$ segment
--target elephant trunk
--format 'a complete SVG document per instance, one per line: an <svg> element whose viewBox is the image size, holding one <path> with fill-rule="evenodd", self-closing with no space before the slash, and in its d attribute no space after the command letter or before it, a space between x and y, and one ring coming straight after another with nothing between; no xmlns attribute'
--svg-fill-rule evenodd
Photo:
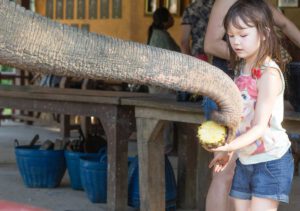
<svg viewBox="0 0 300 211"><path fill-rule="evenodd" d="M98 79L110 79L123 81L131 83L149 84L177 90L181 90L199 94L211 97L216 102L220 109L213 116L214 120L233 129L239 125L242 107L240 94L238 89L230 78L220 70L207 63L186 55L140 44L85 32L69 26L56 23L46 18L25 9L7 0L0 0L0 18L2 22L0 25L0 63L5 64L28 71L33 71L60 75Z"/></svg>

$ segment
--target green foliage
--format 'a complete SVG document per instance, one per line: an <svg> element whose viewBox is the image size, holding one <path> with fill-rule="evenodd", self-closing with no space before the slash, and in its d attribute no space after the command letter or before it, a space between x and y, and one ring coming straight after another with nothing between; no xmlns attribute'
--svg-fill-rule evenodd
<svg viewBox="0 0 300 211"><path fill-rule="evenodd" d="M12 109L8 108L5 108L2 113L2 115L11 115L12 113Z"/></svg>
<svg viewBox="0 0 300 211"><path fill-rule="evenodd" d="M14 69L13 68L8 66L0 65L0 71L3 72L13 72Z"/></svg>
<svg viewBox="0 0 300 211"><path fill-rule="evenodd" d="M14 68L8 67L10 66L0 65L0 72L13 72L14 70ZM1 85L12 85L12 82L14 81L10 80L2 79L0 82Z"/></svg>
<svg viewBox="0 0 300 211"><path fill-rule="evenodd" d="M8 66L0 65L0 72L13 72L14 70L14 69ZM2 79L1 81L0 79L0 84L3 85L12 85L13 83L13 81L11 80ZM2 115L11 115L12 113L12 109L8 108L6 108L2 111Z"/></svg>
<svg viewBox="0 0 300 211"><path fill-rule="evenodd" d="M13 81L11 80L1 80L0 83L2 85L12 85L13 83Z"/></svg>

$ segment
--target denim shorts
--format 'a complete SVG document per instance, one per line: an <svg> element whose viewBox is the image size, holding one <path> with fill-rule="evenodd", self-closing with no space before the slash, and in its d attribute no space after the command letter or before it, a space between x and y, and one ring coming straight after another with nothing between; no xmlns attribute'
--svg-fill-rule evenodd
<svg viewBox="0 0 300 211"><path fill-rule="evenodd" d="M294 161L291 150L290 148L280 159L275 160L261 163L249 165L243 165L238 159L236 162L236 167L231 189L230 196L235 198L247 200L251 200L251 197L254 196L260 198L266 198L287 203L289 202L289 194L291 189L294 169Z"/></svg>

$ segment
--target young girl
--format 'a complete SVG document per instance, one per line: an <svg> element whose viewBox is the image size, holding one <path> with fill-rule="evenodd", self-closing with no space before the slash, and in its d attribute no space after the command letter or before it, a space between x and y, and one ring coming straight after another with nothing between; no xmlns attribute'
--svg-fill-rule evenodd
<svg viewBox="0 0 300 211"><path fill-rule="evenodd" d="M230 8L224 20L224 25L230 46L231 60L233 66L237 70L238 74L234 80L239 89L244 102L244 107L241 124L236 138L231 142L221 147L215 149L212 151L231 152L235 151L238 156L235 172L231 189L230 196L233 197L236 210L241 211L245 210L266 211L277 210L280 201L288 203L294 168L293 163L293 159L290 148L290 142L285 131L281 126L284 110L283 106L284 80L280 67L275 63L280 60L279 48L274 28L272 14L267 4L264 0L239 0ZM217 170L224 169L227 165L223 163L227 160L225 155L221 158L217 156L210 165L215 165Z"/></svg>

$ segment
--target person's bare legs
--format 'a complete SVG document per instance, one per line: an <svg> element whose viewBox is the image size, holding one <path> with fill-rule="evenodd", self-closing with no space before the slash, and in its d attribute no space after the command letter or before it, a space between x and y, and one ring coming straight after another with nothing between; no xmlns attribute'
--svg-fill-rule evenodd
<svg viewBox="0 0 300 211"><path fill-rule="evenodd" d="M209 188L206 200L206 211L233 211L233 202L229 194L234 173L236 159L235 155L229 162L228 166L222 171L217 173L213 171L213 176L212 181Z"/></svg>

